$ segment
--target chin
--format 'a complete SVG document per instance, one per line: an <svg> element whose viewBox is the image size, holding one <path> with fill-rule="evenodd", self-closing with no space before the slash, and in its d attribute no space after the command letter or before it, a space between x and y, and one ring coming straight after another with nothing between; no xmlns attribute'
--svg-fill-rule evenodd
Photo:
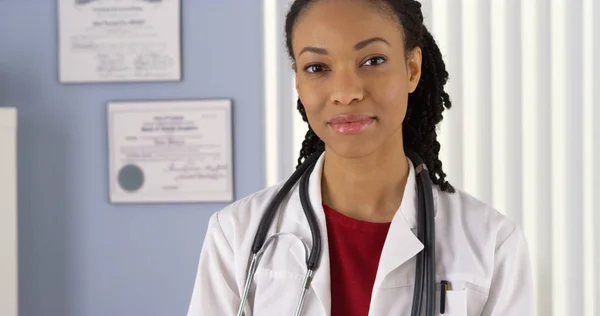
<svg viewBox="0 0 600 316"><path fill-rule="evenodd" d="M340 157L350 159L354 159L366 157L371 155L377 151L377 147L372 144L364 145L366 144L350 143L342 144L328 145L326 148L327 151L332 152L336 155Z"/></svg>

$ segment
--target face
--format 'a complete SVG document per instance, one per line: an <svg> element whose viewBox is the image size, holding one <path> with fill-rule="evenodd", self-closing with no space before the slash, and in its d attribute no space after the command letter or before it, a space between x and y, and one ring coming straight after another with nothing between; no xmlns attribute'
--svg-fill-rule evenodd
<svg viewBox="0 0 600 316"><path fill-rule="evenodd" d="M299 16L292 33L292 44L295 62L293 66L296 77L296 88L300 99L304 105L309 122L314 131L324 142L327 150L348 158L366 156L378 151L402 149L402 124L406 111L409 93L414 91L420 78L421 64L421 50L417 48L406 54L404 49L402 28L391 13L387 13L377 6L366 1L330 0L320 0Z"/></svg>

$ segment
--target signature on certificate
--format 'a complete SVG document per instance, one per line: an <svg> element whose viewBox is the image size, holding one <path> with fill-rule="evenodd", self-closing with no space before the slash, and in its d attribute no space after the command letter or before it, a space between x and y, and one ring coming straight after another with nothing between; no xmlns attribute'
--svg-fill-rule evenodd
<svg viewBox="0 0 600 316"><path fill-rule="evenodd" d="M170 69L174 66L174 60L169 56L165 54L158 52L149 52L140 55L135 59L134 64L136 75L141 76L145 76L159 74L162 72L168 71Z"/></svg>
<svg viewBox="0 0 600 316"><path fill-rule="evenodd" d="M171 136L167 136L165 137L158 137L154 138L154 144L157 145L181 145L185 144L185 140Z"/></svg>
<svg viewBox="0 0 600 316"><path fill-rule="evenodd" d="M122 73L129 70L129 67L125 63L125 57L121 54L98 54L97 57L98 64L97 65L96 70L98 74L104 77L110 77Z"/></svg>
<svg viewBox="0 0 600 316"><path fill-rule="evenodd" d="M188 161L184 162L174 162L170 163L165 172L175 174L175 181L188 180L212 179L211 180L223 179L227 177L228 168L228 164L204 164L198 165L193 161Z"/></svg>

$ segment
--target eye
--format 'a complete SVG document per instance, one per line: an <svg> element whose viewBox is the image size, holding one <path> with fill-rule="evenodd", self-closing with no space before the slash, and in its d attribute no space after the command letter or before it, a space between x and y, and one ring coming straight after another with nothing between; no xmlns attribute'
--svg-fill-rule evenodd
<svg viewBox="0 0 600 316"><path fill-rule="evenodd" d="M386 60L385 58L380 56L375 56L377 57L374 57L367 59L363 65L370 66L379 65L385 62Z"/></svg>
<svg viewBox="0 0 600 316"><path fill-rule="evenodd" d="M309 65L304 68L305 70L306 71L310 73L316 73L324 71L324 68L326 68L322 65L316 64L313 64Z"/></svg>

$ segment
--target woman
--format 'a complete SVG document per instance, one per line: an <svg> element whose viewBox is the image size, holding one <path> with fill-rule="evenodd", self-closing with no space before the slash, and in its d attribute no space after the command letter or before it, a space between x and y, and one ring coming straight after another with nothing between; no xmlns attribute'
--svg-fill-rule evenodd
<svg viewBox="0 0 600 316"><path fill-rule="evenodd" d="M318 159L309 179L308 192L322 235L322 255L301 307L302 315L411 315L418 253L424 251L424 245L417 237L417 186L415 164L407 153L415 152L426 163L432 183L435 212L435 283L449 282L436 293L435 314L439 314L443 302L446 315L534 315L532 281L527 246L520 228L496 211L466 193L456 190L446 180L438 155L440 146L436 138L436 125L441 121L444 108L450 108L449 96L443 88L448 76L438 46L424 25L419 2L410 0L296 0L290 9L286 23L287 45L295 73L299 112L310 127L300 153L299 164L314 153ZM212 216L200 258L196 282L188 316L236 315L244 292L253 241L263 213L283 184L279 184L240 200ZM299 197L299 185L295 185L284 200L270 228L268 236L278 235L274 242L266 244L242 308L246 316L294 315L305 279L306 255L296 235L311 248L313 240Z"/></svg>

